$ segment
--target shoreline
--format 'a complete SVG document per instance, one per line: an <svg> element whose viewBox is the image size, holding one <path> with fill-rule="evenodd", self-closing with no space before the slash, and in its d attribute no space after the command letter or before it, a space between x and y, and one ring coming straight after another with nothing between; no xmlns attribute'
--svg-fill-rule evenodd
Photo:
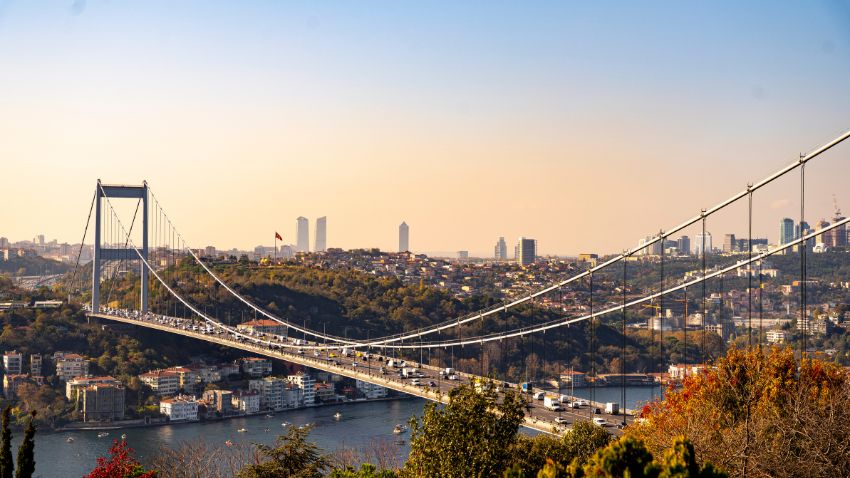
<svg viewBox="0 0 850 478"><path fill-rule="evenodd" d="M348 400L339 402L316 404L309 406L304 406L284 409L277 411L262 411L250 414L242 414L208 418L201 419L193 421L159 421L151 423L129 423L117 424L113 423L95 424L88 426L70 427L66 426L52 429L47 433L79 432L86 431L108 431L138 428L147 428L172 425L195 424L201 424L207 422L216 422L240 418L245 418L261 416L271 414L276 416L279 413L291 411L334 406L343 406L379 402L406 400L417 398L409 395L389 397L374 399L366 399ZM86 423L84 422L73 422L76 423Z"/></svg>

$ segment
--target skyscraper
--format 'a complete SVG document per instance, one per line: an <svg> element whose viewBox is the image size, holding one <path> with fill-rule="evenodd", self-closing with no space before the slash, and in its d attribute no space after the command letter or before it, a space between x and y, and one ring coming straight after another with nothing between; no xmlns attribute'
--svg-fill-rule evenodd
<svg viewBox="0 0 850 478"><path fill-rule="evenodd" d="M704 236L701 232L694 235L694 246L693 251L694 255L701 256L704 248L705 254L710 254L712 251L712 235L707 230Z"/></svg>
<svg viewBox="0 0 850 478"><path fill-rule="evenodd" d="M783 218L780 227L780 245L786 244L791 242L794 240L795 230L795 224L793 219L787 218Z"/></svg>
<svg viewBox="0 0 850 478"><path fill-rule="evenodd" d="M326 226L326 217L322 216L316 220L315 241L314 252L321 252L325 251L327 247L326 240L327 229Z"/></svg>
<svg viewBox="0 0 850 478"><path fill-rule="evenodd" d="M536 240L528 238L520 237L516 247L516 262L522 266L526 266L534 263L536 256Z"/></svg>
<svg viewBox="0 0 850 478"><path fill-rule="evenodd" d="M734 234L727 234L724 236L723 251L725 253L737 252L737 243L736 238Z"/></svg>
<svg viewBox="0 0 850 478"><path fill-rule="evenodd" d="M682 235L677 241L677 249L680 255L689 255L691 251L691 243L690 238L686 235Z"/></svg>
<svg viewBox="0 0 850 478"><path fill-rule="evenodd" d="M399 252L405 252L409 251L409 226L404 222L402 222L399 227Z"/></svg>
<svg viewBox="0 0 850 478"><path fill-rule="evenodd" d="M307 218L303 217L298 217L296 221L297 221L297 228L296 235L297 239L296 250L298 252L309 252L309 222Z"/></svg>
<svg viewBox="0 0 850 478"><path fill-rule="evenodd" d="M498 261L503 261L507 260L507 246L504 237L500 237L496 244L494 250L494 258Z"/></svg>

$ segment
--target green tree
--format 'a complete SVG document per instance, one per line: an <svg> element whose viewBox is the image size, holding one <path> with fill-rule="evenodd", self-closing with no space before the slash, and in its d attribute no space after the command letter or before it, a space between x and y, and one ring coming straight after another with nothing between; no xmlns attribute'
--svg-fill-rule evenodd
<svg viewBox="0 0 850 478"><path fill-rule="evenodd" d="M339 469L334 469L328 476L328 478L396 478L397 474L391 470L380 470L374 465L367 463L363 463L357 471L351 468Z"/></svg>
<svg viewBox="0 0 850 478"><path fill-rule="evenodd" d="M306 441L310 428L289 427L287 434L278 437L274 447L261 444L256 445L261 456L261 462L244 467L238 474L238 478L320 478L329 465L327 458L322 455L316 444Z"/></svg>
<svg viewBox="0 0 850 478"><path fill-rule="evenodd" d="M433 403L426 406L421 422L413 417L410 422L412 431L411 453L402 471L402 476L419 477L487 477L496 475L506 468L510 462L510 450L514 443L524 415L524 401L515 391L508 391L501 402L496 401L495 392L489 391L479 392L469 386L460 386L450 392L448 405L442 408Z"/></svg>
<svg viewBox="0 0 850 478"><path fill-rule="evenodd" d="M519 434L511 450L511 467L507 476L516 477L534 477L550 461L554 463L568 464L575 460L580 464L584 463L598 450L608 445L612 436L603 428L586 421L581 421L575 423L570 431L559 437L543 434L532 437Z"/></svg>
<svg viewBox="0 0 850 478"><path fill-rule="evenodd" d="M34 423L35 421L36 412L32 410L30 420L25 430L23 440L19 447L17 461L16 478L31 478L35 470L34 447L34 438L36 430Z"/></svg>
<svg viewBox="0 0 850 478"><path fill-rule="evenodd" d="M11 450L11 440L12 436L9 426L11 407L7 406L2 413L2 422L0 425L2 427L2 431L0 431L0 478L12 478L14 467Z"/></svg>

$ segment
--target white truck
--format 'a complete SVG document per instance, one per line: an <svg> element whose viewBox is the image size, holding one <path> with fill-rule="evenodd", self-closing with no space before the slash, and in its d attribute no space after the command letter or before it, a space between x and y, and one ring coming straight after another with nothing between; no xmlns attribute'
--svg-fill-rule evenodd
<svg viewBox="0 0 850 478"><path fill-rule="evenodd" d="M402 377L406 378L419 377L420 375L418 368L406 367L401 370Z"/></svg>
<svg viewBox="0 0 850 478"><path fill-rule="evenodd" d="M544 408L554 411L561 411L562 409L561 404L558 397L544 396Z"/></svg>
<svg viewBox="0 0 850 478"><path fill-rule="evenodd" d="M615 415L619 414L619 403L609 402L607 404L606 402L605 413L608 414Z"/></svg>
<svg viewBox="0 0 850 478"><path fill-rule="evenodd" d="M346 357L348 357L352 355L352 351L351 349L346 347L347 348L343 348L341 352L341 356Z"/></svg>

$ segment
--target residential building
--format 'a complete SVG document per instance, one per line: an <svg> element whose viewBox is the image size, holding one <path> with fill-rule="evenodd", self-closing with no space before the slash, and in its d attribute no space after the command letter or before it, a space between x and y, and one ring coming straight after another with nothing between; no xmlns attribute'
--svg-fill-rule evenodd
<svg viewBox="0 0 850 478"><path fill-rule="evenodd" d="M276 377L266 377L259 380L249 380L249 389L259 392L259 405L260 409L278 411L285 408L284 399L283 400L284 391L288 382L282 378Z"/></svg>
<svg viewBox="0 0 850 478"><path fill-rule="evenodd" d="M684 379L686 377L696 375L705 369L705 365L693 364L684 364L680 363L678 364L670 364L668 370L668 374L671 379L678 380Z"/></svg>
<svg viewBox="0 0 850 478"><path fill-rule="evenodd" d="M78 399L78 392L83 388L97 384L102 384L123 385L120 381L110 376L100 376L98 377L80 377L74 378L66 382L66 397L69 402L76 402Z"/></svg>
<svg viewBox="0 0 850 478"><path fill-rule="evenodd" d="M115 381L118 383L98 383L79 388L77 395L77 409L81 414L84 422L95 421L105 421L120 420L124 418L125 404L125 389L122 383Z"/></svg>
<svg viewBox="0 0 850 478"><path fill-rule="evenodd" d="M193 396L179 395L172 398L162 399L160 402L160 413L168 417L170 421L198 421L198 402Z"/></svg>
<svg viewBox="0 0 850 478"><path fill-rule="evenodd" d="M237 324L237 330L244 333L255 334L260 333L277 335L285 337L287 336L287 327L280 323L270 319L257 319Z"/></svg>
<svg viewBox="0 0 850 478"><path fill-rule="evenodd" d="M332 383L316 383L315 388L315 397L317 401L325 403L333 402L337 399L334 386Z"/></svg>
<svg viewBox="0 0 850 478"><path fill-rule="evenodd" d="M494 248L494 256L495 260L500 261L505 261L508 259L507 254L507 246L504 237L500 237L496 244Z"/></svg>
<svg viewBox="0 0 850 478"><path fill-rule="evenodd" d="M786 331L782 330L769 330L765 332L765 339L770 343L779 344L784 343L788 340L788 335Z"/></svg>
<svg viewBox="0 0 850 478"><path fill-rule="evenodd" d="M326 237L327 233L327 220L325 216L321 216L316 220L316 224L314 250L316 252L322 252L326 251L327 247Z"/></svg>
<svg viewBox="0 0 850 478"><path fill-rule="evenodd" d="M238 410L246 414L254 414L260 412L260 395L258 391L254 390L238 390L232 394L232 405L233 409Z"/></svg>
<svg viewBox="0 0 850 478"><path fill-rule="evenodd" d="M372 399L385 398L389 392L386 388L372 383L359 380L356 380L356 388L368 399Z"/></svg>
<svg viewBox="0 0 850 478"><path fill-rule="evenodd" d="M536 240L523 237L519 237L516 249L516 260L519 265L524 266L528 266L534 263L536 256L537 244Z"/></svg>
<svg viewBox="0 0 850 478"><path fill-rule="evenodd" d="M272 364L269 359L257 357L247 357L242 359L241 360L241 364L242 372L251 377L262 377L271 374L272 370Z"/></svg>
<svg viewBox="0 0 850 478"><path fill-rule="evenodd" d="M728 340L730 336L734 333L734 324L729 321L721 321L720 323L706 324L705 327L706 332L712 332L720 335L723 340Z"/></svg>
<svg viewBox="0 0 850 478"><path fill-rule="evenodd" d="M724 239L723 247L722 252L727 253L738 252L736 239L735 234L725 234Z"/></svg>
<svg viewBox="0 0 850 478"><path fill-rule="evenodd" d="M151 388L156 394L161 396L174 394L178 392L180 388L180 377L178 373L172 370L155 370L139 375L140 380Z"/></svg>
<svg viewBox="0 0 850 478"><path fill-rule="evenodd" d="M42 371L42 354L30 354L30 374L33 376L43 376Z"/></svg>
<svg viewBox="0 0 850 478"><path fill-rule="evenodd" d="M207 404L208 410L214 410L221 413L222 415L226 415L233 409L232 402L232 392L228 390L208 390L203 393L203 401Z"/></svg>
<svg viewBox="0 0 850 478"><path fill-rule="evenodd" d="M465 250L463 250L457 252L457 257L459 262L463 263L468 262L469 258L469 252Z"/></svg>
<svg viewBox="0 0 850 478"><path fill-rule="evenodd" d="M81 355L70 353L56 352L54 355L54 362L56 366L56 374L59 379L66 382L76 377L83 377L88 375L89 371L89 361Z"/></svg>
<svg viewBox="0 0 850 478"><path fill-rule="evenodd" d="M689 255L691 251L691 242L689 236L683 235L677 239L677 249L680 255Z"/></svg>
<svg viewBox="0 0 850 478"><path fill-rule="evenodd" d="M201 363L194 363L186 367L193 370L200 380L206 383L213 383L221 381L222 377L220 369L214 365L209 365Z"/></svg>
<svg viewBox="0 0 850 478"><path fill-rule="evenodd" d="M304 392L301 388L292 383L288 383L283 391L282 400L284 408L296 408L303 405L303 398Z"/></svg>
<svg viewBox="0 0 850 478"><path fill-rule="evenodd" d="M179 381L179 387L184 391L190 393L194 393L196 388L201 382L201 377L193 368L179 366L166 369L177 373Z"/></svg>
<svg viewBox="0 0 850 478"><path fill-rule="evenodd" d="M301 216L296 219L297 223L296 228L296 239L297 237L296 250L298 252L309 252L309 222L307 218Z"/></svg>
<svg viewBox="0 0 850 478"><path fill-rule="evenodd" d="M235 375L239 375L240 371L240 366L236 363L224 363L217 365L222 379L226 379L231 376Z"/></svg>
<svg viewBox="0 0 850 478"><path fill-rule="evenodd" d="M300 388L303 393L303 405L313 405L315 402L315 380L307 374L303 372L295 375L290 375L288 378L290 382Z"/></svg>
<svg viewBox="0 0 850 478"><path fill-rule="evenodd" d="M22 373L22 354L18 352L13 350L3 354L3 367L5 374L13 375L17 375Z"/></svg>
<svg viewBox="0 0 850 478"><path fill-rule="evenodd" d="M403 221L399 227L399 245L398 252L407 252L410 250L409 245L409 226Z"/></svg>

